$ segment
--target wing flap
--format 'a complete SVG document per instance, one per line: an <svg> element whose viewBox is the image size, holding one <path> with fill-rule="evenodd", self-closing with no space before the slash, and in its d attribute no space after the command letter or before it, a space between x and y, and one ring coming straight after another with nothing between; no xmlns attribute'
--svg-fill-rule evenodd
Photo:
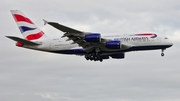
<svg viewBox="0 0 180 101"><path fill-rule="evenodd" d="M33 42L20 38L12 36L5 36L8 38L14 40L14 41L23 43L25 45L29 45L33 46L36 45L40 45L40 44Z"/></svg>

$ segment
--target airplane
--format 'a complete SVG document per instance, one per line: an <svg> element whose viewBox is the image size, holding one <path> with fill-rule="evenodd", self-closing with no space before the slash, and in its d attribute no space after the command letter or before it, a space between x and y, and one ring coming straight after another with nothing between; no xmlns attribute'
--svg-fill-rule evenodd
<svg viewBox="0 0 180 101"><path fill-rule="evenodd" d="M120 35L115 35L103 36L99 33L86 32L74 29L55 22L49 22L45 20L44 21L45 23L50 25L55 28L63 32L63 33L62 37L58 37L54 38L49 37L40 29L26 16L19 10L11 10L11 12L18 26L18 27L24 38L21 38L13 36L5 36L15 41L16 41L16 46L35 50L48 52L60 54L84 56L86 60L97 61L98 61L102 62L103 60L112 58L115 59L124 59L125 57L125 53L135 51L156 50L161 50L161 56L164 56L164 50L172 46L174 44L166 37L161 37L154 33L142 33L138 34Z"/></svg>

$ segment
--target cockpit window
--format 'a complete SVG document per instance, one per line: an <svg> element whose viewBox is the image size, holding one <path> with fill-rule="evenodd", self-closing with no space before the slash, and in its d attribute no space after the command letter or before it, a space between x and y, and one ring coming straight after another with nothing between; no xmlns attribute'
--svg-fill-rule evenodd
<svg viewBox="0 0 180 101"><path fill-rule="evenodd" d="M166 36L165 39L168 39Z"/></svg>

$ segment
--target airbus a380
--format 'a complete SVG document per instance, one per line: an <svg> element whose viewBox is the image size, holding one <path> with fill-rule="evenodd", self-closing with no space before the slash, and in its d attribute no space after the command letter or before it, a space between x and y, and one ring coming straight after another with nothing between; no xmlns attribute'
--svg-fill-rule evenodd
<svg viewBox="0 0 180 101"><path fill-rule="evenodd" d="M156 36L158 35L154 33L150 33L132 34L128 35L104 36L104 37L99 33L84 32L59 24L55 22L49 22L44 20L45 22L46 23L50 25L63 32L64 34L62 37L52 38L49 37L40 29L27 17L20 11L18 10L11 10L11 12L24 38L21 38L13 36L5 36L7 37L15 41L16 41L16 46L30 49L48 52L62 54L67 54L84 56L87 60L100 61L102 62L105 59L109 59L110 57L116 59L121 59L125 58L125 53L128 52L134 51L153 50L158 50L158 49L162 51L161 56L164 56L164 53L163 53L165 49L170 47L174 44L166 37L162 37Z"/></svg>

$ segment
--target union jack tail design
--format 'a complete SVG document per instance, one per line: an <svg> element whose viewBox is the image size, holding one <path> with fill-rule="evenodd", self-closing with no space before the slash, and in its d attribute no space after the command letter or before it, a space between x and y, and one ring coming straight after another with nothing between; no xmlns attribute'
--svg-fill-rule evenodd
<svg viewBox="0 0 180 101"><path fill-rule="evenodd" d="M44 37L47 37L42 30L41 30L27 17L19 10L11 10L11 12L21 32L23 36L26 40L37 40Z"/></svg>

